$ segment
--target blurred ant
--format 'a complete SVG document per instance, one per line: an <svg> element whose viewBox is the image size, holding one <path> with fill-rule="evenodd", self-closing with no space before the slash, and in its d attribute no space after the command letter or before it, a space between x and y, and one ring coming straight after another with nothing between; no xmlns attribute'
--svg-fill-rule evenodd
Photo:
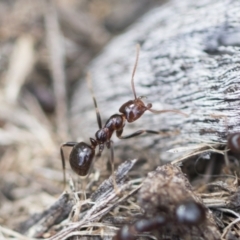
<svg viewBox="0 0 240 240"><path fill-rule="evenodd" d="M61 155L62 164L64 177L64 185L66 184L65 167L65 159L63 151L63 147L72 147L69 159L70 165L73 171L77 174L84 180L88 175L95 155L95 148L99 145L97 157L100 157L105 145L109 149L111 149L111 158L112 170L113 168L113 142L111 139L113 132L115 131L118 138L122 139L126 139L130 138L135 137L144 133L157 134L161 133L159 131L147 130L140 130L126 136L122 136L123 131L126 121L130 123L135 121L143 115L145 111L149 111L153 113L158 113L173 112L181 114L185 116L187 115L177 110L156 110L152 109L152 104L148 103L146 106L142 100L143 96L137 97L134 84L134 77L137 66L139 55L139 45L137 45L137 54L131 80L131 85L134 97L134 99L127 102L122 105L119 109L120 114L114 114L107 120L106 124L102 128L102 122L95 97L91 86L89 76L88 79L88 83L92 96L95 108L98 125L99 129L96 133L95 138L90 138L90 144L83 142L67 142L61 145L60 151Z"/></svg>
<svg viewBox="0 0 240 240"><path fill-rule="evenodd" d="M150 232L156 230L161 232L161 228L169 224L181 226L187 226L191 227L193 226L197 226L205 221L206 217L206 210L203 205L192 200L179 204L176 208L174 216L172 218L162 214L157 215L151 218L143 219L137 221L131 225L126 225L121 228L117 233L113 239L116 240L135 240L137 237L137 235L146 232Z"/></svg>
<svg viewBox="0 0 240 240"><path fill-rule="evenodd" d="M239 169L239 165L240 149L240 134L239 132L237 133L228 134L227 138L227 142L224 153L224 158L226 166L225 170L223 171L226 173L232 173L236 171L236 169ZM229 151L230 149L230 153Z"/></svg>
<svg viewBox="0 0 240 240"><path fill-rule="evenodd" d="M230 134L228 137L227 146L232 152L236 153L240 153L240 133L233 133L235 134Z"/></svg>

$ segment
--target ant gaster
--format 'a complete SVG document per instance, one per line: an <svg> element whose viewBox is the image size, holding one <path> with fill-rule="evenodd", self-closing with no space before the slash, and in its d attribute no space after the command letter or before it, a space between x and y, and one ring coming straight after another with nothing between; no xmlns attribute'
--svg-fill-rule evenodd
<svg viewBox="0 0 240 240"><path fill-rule="evenodd" d="M117 138L124 139L130 138L146 133L155 134L159 134L159 131L145 130L140 130L126 136L122 136L123 131L126 121L130 123L135 121L143 115L145 111L149 111L153 113L175 112L187 116L181 112L177 110L156 110L152 109L152 104L148 103L146 106L142 100L140 100L144 97L137 97L134 84L134 77L137 66L139 55L139 45L137 45L137 54L131 80L131 85L134 97L134 99L127 102L122 105L119 109L120 114L114 114L107 120L106 124L102 128L102 123L96 100L94 96L92 88L88 79L89 86L92 96L96 112L97 120L99 129L96 133L95 138L90 138L90 144L83 142L67 142L61 145L61 156L63 169L64 179L64 185L66 181L65 172L65 160L63 151L63 147L72 147L69 159L72 170L80 176L80 177L85 178L88 176L95 154L95 150L98 145L99 149L97 156L101 156L103 150L105 145L109 150L111 147L112 153L112 159L113 157L112 142L111 138L114 131L116 131Z"/></svg>

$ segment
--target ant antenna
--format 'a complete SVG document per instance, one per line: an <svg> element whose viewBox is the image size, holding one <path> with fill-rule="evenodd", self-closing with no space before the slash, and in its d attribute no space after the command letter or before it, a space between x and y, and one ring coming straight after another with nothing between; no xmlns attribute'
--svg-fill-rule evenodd
<svg viewBox="0 0 240 240"><path fill-rule="evenodd" d="M132 89L134 96L135 100L140 98L142 97L138 97L137 99L136 91L135 90L134 77L138 63L140 49L140 45L138 43L136 46L136 58L135 63L132 74L131 83ZM148 108L149 111L155 114L165 113L168 112L172 112L183 115L183 116L188 117L188 114L182 113L181 111L177 110L157 110L150 108Z"/></svg>
<svg viewBox="0 0 240 240"><path fill-rule="evenodd" d="M186 117L190 116L189 115L178 110L173 110L175 109L171 110L162 110L148 109L149 111L155 114L165 113L168 112L172 112L182 115Z"/></svg>
<svg viewBox="0 0 240 240"><path fill-rule="evenodd" d="M132 89L134 96L135 99L137 99L137 97L135 89L134 81L134 77L136 70L138 62L139 56L140 46L138 43L136 46L136 58L135 63L132 74L131 83Z"/></svg>
<svg viewBox="0 0 240 240"><path fill-rule="evenodd" d="M88 72L86 76L86 78L89 90L92 96L92 98L93 100L96 113L97 120L99 129L103 128L102 127L102 122L99 110L97 104L97 102L95 97L94 92L92 87L91 74Z"/></svg>

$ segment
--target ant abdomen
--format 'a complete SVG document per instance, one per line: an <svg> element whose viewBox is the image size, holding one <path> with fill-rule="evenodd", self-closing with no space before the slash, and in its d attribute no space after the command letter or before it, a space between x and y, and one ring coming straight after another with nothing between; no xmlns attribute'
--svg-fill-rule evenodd
<svg viewBox="0 0 240 240"><path fill-rule="evenodd" d="M72 170L76 173L81 177L85 177L88 175L93 159L95 155L95 149L91 146L83 142L79 142L81 143L77 143L72 149L69 160Z"/></svg>

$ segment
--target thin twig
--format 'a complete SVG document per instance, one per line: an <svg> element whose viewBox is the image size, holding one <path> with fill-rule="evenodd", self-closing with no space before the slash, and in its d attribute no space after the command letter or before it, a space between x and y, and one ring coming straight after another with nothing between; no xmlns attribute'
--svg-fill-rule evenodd
<svg viewBox="0 0 240 240"><path fill-rule="evenodd" d="M221 236L222 240L224 237L231 228L232 226L239 222L240 222L240 217L238 217L238 218L231 222L224 230L222 235Z"/></svg>
<svg viewBox="0 0 240 240"><path fill-rule="evenodd" d="M7 71L6 76L5 96L8 103L15 104L18 98L21 88L25 82L29 74L32 70L34 66L35 61L34 56L34 40L32 36L26 35L22 35L17 39L10 61L10 65Z"/></svg>

